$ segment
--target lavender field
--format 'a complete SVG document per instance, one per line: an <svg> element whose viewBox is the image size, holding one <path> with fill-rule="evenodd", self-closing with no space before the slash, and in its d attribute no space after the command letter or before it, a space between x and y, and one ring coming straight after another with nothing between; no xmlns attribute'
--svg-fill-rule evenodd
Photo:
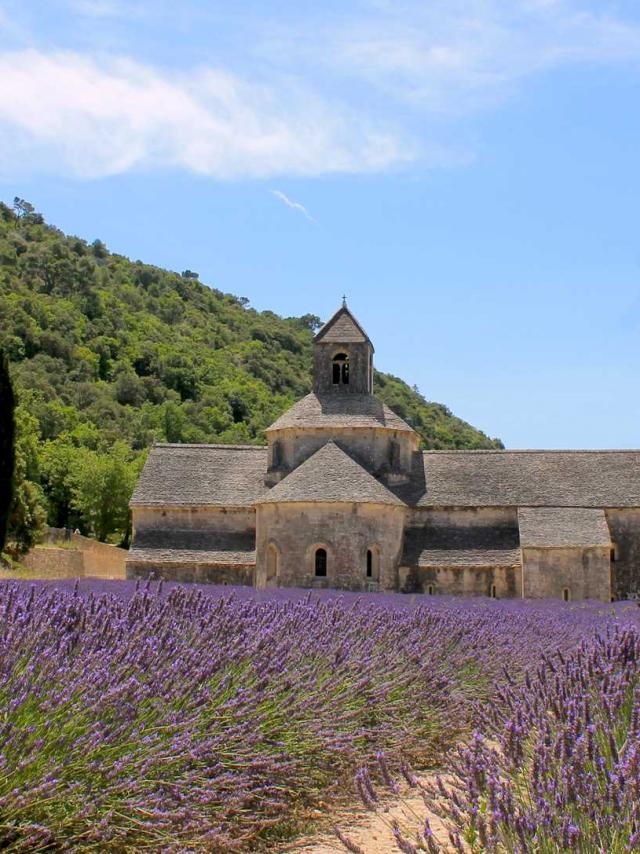
<svg viewBox="0 0 640 854"><path fill-rule="evenodd" d="M362 596L281 591L265 594L246 589L83 582L0 583L0 728L0 846L9 851L257 851L275 849L353 794L354 772L384 754L394 775L403 763L419 768L436 765L455 744L466 743L445 781L424 796L451 823L453 846L481 851L581 851L628 851L637 844L640 772L639 609L633 605L551 604L372 595ZM403 850L437 850L426 826L397 832Z"/></svg>

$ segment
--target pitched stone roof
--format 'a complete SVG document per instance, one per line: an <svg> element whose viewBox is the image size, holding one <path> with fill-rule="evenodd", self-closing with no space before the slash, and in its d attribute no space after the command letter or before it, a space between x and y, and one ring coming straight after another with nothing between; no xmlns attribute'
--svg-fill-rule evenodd
<svg viewBox="0 0 640 854"><path fill-rule="evenodd" d="M318 332L313 340L317 343L323 342L326 343L362 343L366 342L371 343L366 333L355 317L344 304L323 326Z"/></svg>
<svg viewBox="0 0 640 854"><path fill-rule="evenodd" d="M427 507L437 506L590 507L640 507L640 451L431 451L415 454L411 484L393 490L402 501L412 506ZM267 466L267 448L252 446L162 444L152 448L131 500L132 507L211 506L249 507L269 492L263 481ZM337 395L331 399L348 404L336 421L338 425L364 424L401 429L387 421L384 409L382 422L349 408L348 401L361 396ZM296 419L287 420L294 407L273 426L285 419L285 426L299 426Z"/></svg>
<svg viewBox="0 0 640 854"><path fill-rule="evenodd" d="M446 527L429 526L425 527L407 529L405 533L404 549L401 565L412 567L504 567L519 566L521 562L517 528L501 526Z"/></svg>
<svg viewBox="0 0 640 854"><path fill-rule="evenodd" d="M325 502L348 502L380 504L403 506L402 502L339 447L333 442L328 442L275 486L271 490L268 494L259 499L258 503L300 502L304 501Z"/></svg>
<svg viewBox="0 0 640 854"><path fill-rule="evenodd" d="M460 506L625 507L640 507L640 450L632 451L429 451L415 454L411 484L396 492L412 506Z"/></svg>
<svg viewBox="0 0 640 854"><path fill-rule="evenodd" d="M166 506L252 506L258 497L266 491L263 479L267 466L267 448L251 446L160 444L153 448L146 462L131 500L131 506L161 507Z"/></svg>
<svg viewBox="0 0 640 854"><path fill-rule="evenodd" d="M362 394L340 394L318 395L311 393L296 403L267 429L267 432L288 428L339 428L362 427L414 432L412 428L383 403L372 395Z"/></svg>
<svg viewBox="0 0 640 854"><path fill-rule="evenodd" d="M610 533L603 509L579 508L520 508L518 513L521 547L540 547L545 548L579 546L603 546L607 547L611 546Z"/></svg>
<svg viewBox="0 0 640 854"><path fill-rule="evenodd" d="M129 552L129 560L151 562L203 563L224 565L249 566L255 565L255 537L252 532L219 532L208 530L180 530L172 528L168 530L157 530L141 529L136 535Z"/></svg>

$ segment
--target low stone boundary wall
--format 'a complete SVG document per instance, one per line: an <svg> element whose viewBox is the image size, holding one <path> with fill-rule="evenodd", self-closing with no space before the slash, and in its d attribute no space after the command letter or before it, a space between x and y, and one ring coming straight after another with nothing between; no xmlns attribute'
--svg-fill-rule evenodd
<svg viewBox="0 0 640 854"><path fill-rule="evenodd" d="M106 544L79 534L67 532L63 529L49 528L42 541L48 545L36 546L25 555L21 562L33 577L51 578L94 577L106 579L126 579L125 563L129 551L110 544ZM55 543L65 543L65 547L57 547Z"/></svg>
<svg viewBox="0 0 640 854"><path fill-rule="evenodd" d="M71 538L71 544L81 552L84 558L84 567L86 576L96 577L108 579L126 579L125 565L128 551L113 545L100 542L74 533Z"/></svg>
<svg viewBox="0 0 640 854"><path fill-rule="evenodd" d="M73 578L85 576L84 556L82 552L67 548L45 547L36 546L32 549L22 558L21 563L28 571L31 578Z"/></svg>

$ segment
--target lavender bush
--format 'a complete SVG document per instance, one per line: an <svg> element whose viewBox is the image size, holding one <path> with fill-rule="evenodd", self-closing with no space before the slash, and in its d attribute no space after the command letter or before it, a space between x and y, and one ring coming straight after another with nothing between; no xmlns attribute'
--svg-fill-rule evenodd
<svg viewBox="0 0 640 854"><path fill-rule="evenodd" d="M421 765L438 760L444 750L470 731L472 715L500 689L498 714L516 716L511 738L524 744L519 769L523 781L536 753L536 720L543 720L543 698L524 706L517 687L526 667L537 661L558 671L545 684L564 715L566 692L593 654L583 648L579 668L570 655L581 639L636 616L606 607L536 608L518 603L428 601L397 596L310 596L295 590L264 594L227 588L164 587L84 582L80 585L1 583L0 592L0 847L17 852L56 850L95 851L258 851L296 834L314 810L350 792L353 769L382 753ZM596 646L610 670L606 708L616 719L634 691L629 664L623 678L616 675L634 649L630 629ZM616 730L617 769L632 761ZM495 762L489 744L473 743L480 763ZM613 745L596 732L592 740L606 760ZM566 672L545 655L557 649L564 651ZM597 723L600 707L594 695L587 712ZM614 652L621 636L627 638L624 654ZM512 675L510 685L501 674L505 664ZM488 822L486 834L503 832Z"/></svg>
<svg viewBox="0 0 640 854"><path fill-rule="evenodd" d="M477 728L466 747L447 763L447 777L420 783L428 811L445 819L451 829L446 847L434 839L428 819L419 832L394 831L398 849L415 854L420 851L512 852L518 854L576 851L585 854L612 854L640 850L640 634L637 625L616 625L582 642L568 657L559 652L542 656L538 666L518 684L507 672L491 703L477 706ZM363 799L373 808L371 786L363 791L362 779L370 780L364 768L357 778ZM407 775L413 787L419 783Z"/></svg>

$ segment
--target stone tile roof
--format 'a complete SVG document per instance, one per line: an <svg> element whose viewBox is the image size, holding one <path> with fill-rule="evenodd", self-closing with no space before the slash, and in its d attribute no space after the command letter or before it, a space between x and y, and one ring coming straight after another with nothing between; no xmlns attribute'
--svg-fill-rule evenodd
<svg viewBox="0 0 640 854"><path fill-rule="evenodd" d="M319 396L311 393L296 403L267 429L267 432L288 428L347 428L352 427L381 428L390 430L414 432L412 428L383 403L372 395L346 394L331 394Z"/></svg>
<svg viewBox="0 0 640 854"><path fill-rule="evenodd" d="M520 566L521 560L517 529L512 527L495 526L443 527L431 526L407 529L405 533L404 550L400 565L412 567L503 567Z"/></svg>
<svg viewBox="0 0 640 854"><path fill-rule="evenodd" d="M520 506L611 507L640 507L640 450L630 451L429 451L415 454L411 485L395 491L411 506Z"/></svg>
<svg viewBox="0 0 640 854"><path fill-rule="evenodd" d="M404 503L420 507L444 506L585 507L640 507L640 451L431 451L415 454L411 483L393 490ZM263 481L267 466L267 448L252 446L163 444L153 447L130 502L132 507L211 506L250 507L269 492ZM337 401L346 401L360 396L336 396Z"/></svg>
<svg viewBox="0 0 640 854"><path fill-rule="evenodd" d="M269 493L258 500L258 503L273 503L306 501L327 502L349 502L382 504L403 506L402 502L339 447L333 442L328 442L271 489Z"/></svg>
<svg viewBox="0 0 640 854"><path fill-rule="evenodd" d="M237 552L194 550L182 550L169 547L158 549L132 547L129 551L127 561L137 561L158 564L175 563L186 564L190 563L199 564L216 564L220 566L255 566L255 551L241 553Z"/></svg>
<svg viewBox="0 0 640 854"><path fill-rule="evenodd" d="M212 564L246 566L255 566L255 537L252 531L242 532L219 532L208 530L157 530L141 529L136 535L129 552L129 560L151 562L207 563Z"/></svg>
<svg viewBox="0 0 640 854"><path fill-rule="evenodd" d="M315 336L314 340L317 344L321 342L328 343L362 343L367 342L371 343L365 331L355 317L344 304L322 327Z"/></svg>
<svg viewBox="0 0 640 854"><path fill-rule="evenodd" d="M131 506L159 507L168 506L252 506L260 495L267 491L263 481L267 466L267 448L251 446L160 444L153 448L146 462L131 500Z"/></svg>
<svg viewBox="0 0 640 854"><path fill-rule="evenodd" d="M602 546L607 547L611 546L610 533L603 509L579 508L520 508L518 513L521 547L540 547L545 548L579 546Z"/></svg>

